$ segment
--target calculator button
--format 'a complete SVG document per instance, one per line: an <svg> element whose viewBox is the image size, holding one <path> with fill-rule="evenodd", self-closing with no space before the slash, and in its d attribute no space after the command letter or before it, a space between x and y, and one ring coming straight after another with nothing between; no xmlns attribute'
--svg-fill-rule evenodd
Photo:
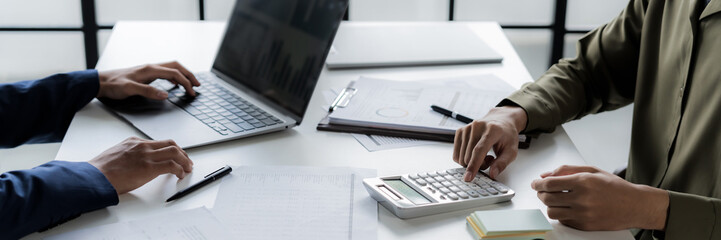
<svg viewBox="0 0 721 240"><path fill-rule="evenodd" d="M440 176L435 177L433 178L438 182L442 182L446 180L446 179Z"/></svg>
<svg viewBox="0 0 721 240"><path fill-rule="evenodd" d="M456 169L456 173L465 173L466 169L464 168L456 168L455 171Z"/></svg>
<svg viewBox="0 0 721 240"><path fill-rule="evenodd" d="M445 176L449 174L444 171L437 171L437 174L440 176Z"/></svg>
<svg viewBox="0 0 721 240"><path fill-rule="evenodd" d="M454 186L448 188L450 189L450 190L454 192L459 192L460 190L458 187Z"/></svg>
<svg viewBox="0 0 721 240"><path fill-rule="evenodd" d="M485 189L486 188L490 188L492 187L488 184L479 184L479 186Z"/></svg>
<svg viewBox="0 0 721 240"><path fill-rule="evenodd" d="M458 192L457 194L460 198L465 199L469 198L469 195L467 193L463 192Z"/></svg>
<svg viewBox="0 0 721 240"><path fill-rule="evenodd" d="M456 185L464 185L464 183L462 181L458 180L452 180L451 182Z"/></svg>
<svg viewBox="0 0 721 240"><path fill-rule="evenodd" d="M416 184L417 183L422 186L428 185L426 184L428 183L424 180L419 178L419 179L416 180Z"/></svg>
<svg viewBox="0 0 721 240"><path fill-rule="evenodd" d="M449 181L455 180L458 179L451 175L447 175L443 177Z"/></svg>
<svg viewBox="0 0 721 240"><path fill-rule="evenodd" d="M509 189L501 185L497 184L492 186L500 192L503 193L507 193Z"/></svg>
<svg viewBox="0 0 721 240"><path fill-rule="evenodd" d="M430 172L426 173L429 175L427 176L433 177L437 177L438 175L435 171L434 172Z"/></svg>
<svg viewBox="0 0 721 240"><path fill-rule="evenodd" d="M442 185L446 187L450 187L454 186L453 184L447 181L445 181L441 183Z"/></svg>
<svg viewBox="0 0 721 240"><path fill-rule="evenodd" d="M463 174L458 173L454 175L453 176L457 179L463 179Z"/></svg>
<svg viewBox="0 0 721 240"><path fill-rule="evenodd" d="M433 183L432 186L438 189L443 188L443 185L439 183L435 182L437 183Z"/></svg>
<svg viewBox="0 0 721 240"><path fill-rule="evenodd" d="M490 194L494 195L498 194L498 191L492 188L486 188L486 192L487 190Z"/></svg>
<svg viewBox="0 0 721 240"><path fill-rule="evenodd" d="M488 196L489 194L486 190L482 189L476 191L478 192L478 193L483 196Z"/></svg>
<svg viewBox="0 0 721 240"><path fill-rule="evenodd" d="M418 176L422 178L426 178L429 177L427 173L418 173Z"/></svg>
<svg viewBox="0 0 721 240"><path fill-rule="evenodd" d="M459 196L457 194L453 193L449 193L447 194L450 199L453 200L458 200L459 198Z"/></svg>
<svg viewBox="0 0 721 240"><path fill-rule="evenodd" d="M464 185L459 185L459 188L462 190L467 191L472 189L468 186Z"/></svg>
<svg viewBox="0 0 721 240"><path fill-rule="evenodd" d="M479 193L478 192L473 190L469 190L468 192L467 190L468 195L469 195L474 198L479 197Z"/></svg>
<svg viewBox="0 0 721 240"><path fill-rule="evenodd" d="M427 183L433 183L437 181L433 178L429 177L424 179Z"/></svg>
<svg viewBox="0 0 721 240"><path fill-rule="evenodd" d="M456 170L454 169L450 169L446 170L447 175L448 174L452 174L451 175L456 173Z"/></svg>
<svg viewBox="0 0 721 240"><path fill-rule="evenodd" d="M447 194L451 192L448 188L444 187L443 187L439 188L439 189L442 193Z"/></svg>
<svg viewBox="0 0 721 240"><path fill-rule="evenodd" d="M418 175L417 173L411 173L410 175L409 173L409 178L414 180L420 177Z"/></svg>
<svg viewBox="0 0 721 240"><path fill-rule="evenodd" d="M482 190L483 189L477 186L473 186L475 187L471 187L472 190L477 191L477 192Z"/></svg>

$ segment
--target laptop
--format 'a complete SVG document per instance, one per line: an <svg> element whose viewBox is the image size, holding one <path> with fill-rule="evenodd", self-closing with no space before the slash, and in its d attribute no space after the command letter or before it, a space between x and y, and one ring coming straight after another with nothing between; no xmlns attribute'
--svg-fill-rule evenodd
<svg viewBox="0 0 721 240"><path fill-rule="evenodd" d="M102 100L103 103L128 122L152 139L173 139L181 148L189 148L287 129L300 124L306 111L334 37L348 4L348 0L301 1L297 0L237 0L211 71L195 74L202 86L194 88L198 94L195 98L185 94L184 90L163 80L154 81L151 85L169 92L168 100L157 101L135 96L121 101Z"/></svg>
<svg viewBox="0 0 721 240"><path fill-rule="evenodd" d="M471 30L467 26L456 24L418 25L406 23L402 23L379 26L371 23L356 23L352 24L345 24L340 27L332 49L326 61L329 69L414 66L486 63L500 63L504 59L501 55L490 47Z"/></svg>

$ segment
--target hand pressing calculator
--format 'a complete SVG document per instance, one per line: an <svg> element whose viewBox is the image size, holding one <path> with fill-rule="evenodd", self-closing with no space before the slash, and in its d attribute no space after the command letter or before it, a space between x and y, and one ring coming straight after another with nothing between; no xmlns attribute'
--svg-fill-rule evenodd
<svg viewBox="0 0 721 240"><path fill-rule="evenodd" d="M496 203L510 200L516 193L504 185L491 179L484 172L479 172L473 181L464 183L463 178L466 168L455 168L442 171L435 171L376 178L368 178L363 180L364 185L371 196L382 205L400 218L410 218L441 213Z"/></svg>

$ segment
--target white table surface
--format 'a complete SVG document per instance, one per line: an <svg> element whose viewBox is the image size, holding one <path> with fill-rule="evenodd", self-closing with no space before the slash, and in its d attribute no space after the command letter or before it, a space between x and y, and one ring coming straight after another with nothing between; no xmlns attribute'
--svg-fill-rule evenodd
<svg viewBox="0 0 721 240"><path fill-rule="evenodd" d="M483 64L443 66L323 71L302 124L289 130L187 150L195 165L195 173L179 182L174 175L162 175L135 191L121 196L119 205L89 213L46 232L28 236L34 238L121 221L128 221L162 213L205 206L212 209L220 184L215 183L178 201L167 204L163 201L178 190L199 179L205 174L225 164L236 165L290 165L313 166L344 166L377 169L379 176L445 169L459 167L451 160L452 144L448 143L368 153L350 134L316 131L315 126L326 112L320 107L326 104L321 92L328 89L344 87L348 82L362 75L399 80L408 80L493 73L516 87L533 80L497 23L491 22L380 23L344 22L343 25L426 24L465 24L489 45L504 56L503 64ZM534 141L530 149L520 151L517 159L499 176L499 180L516 191L516 196L509 202L406 220L398 218L379 205L378 239L471 239L463 219L473 211L489 209L523 209L538 208L545 212L546 208L538 199L529 184L541 174L564 164L583 165L584 161L563 129L559 127L555 133L543 135ZM115 27L107 46L97 65L99 70L127 67L141 64L177 60L192 71L208 71L211 67L225 27L223 22L119 22ZM56 159L72 161L86 161L130 136L145 136L101 107L96 99L76 114L63 142ZM548 236L552 239L633 239L629 231L585 232L566 227L553 220L554 230Z"/></svg>

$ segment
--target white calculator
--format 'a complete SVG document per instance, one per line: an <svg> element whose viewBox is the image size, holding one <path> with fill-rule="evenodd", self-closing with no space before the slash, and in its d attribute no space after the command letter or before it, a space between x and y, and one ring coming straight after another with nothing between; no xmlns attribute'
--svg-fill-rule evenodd
<svg viewBox="0 0 721 240"><path fill-rule="evenodd" d="M465 168L455 168L446 170L407 174L399 176L394 176L375 178L368 178L363 180L364 185L371 196L382 205L400 218L410 218L447 212L501 202L508 201L514 196L515 192L503 184L491 179L483 172L479 172L473 181L469 182L462 181L465 173Z"/></svg>

